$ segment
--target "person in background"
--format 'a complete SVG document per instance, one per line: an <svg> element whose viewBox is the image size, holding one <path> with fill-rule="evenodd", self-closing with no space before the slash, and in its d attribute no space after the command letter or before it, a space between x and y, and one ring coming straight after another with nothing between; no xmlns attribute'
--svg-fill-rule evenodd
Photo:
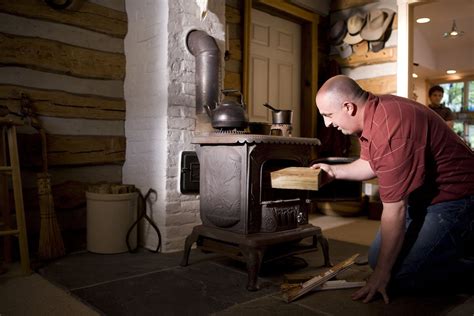
<svg viewBox="0 0 474 316"><path fill-rule="evenodd" d="M326 126L333 126L346 135L353 134L358 136L361 146L360 159L348 164L331 165L320 163L310 167L323 169L329 178L362 181L378 177L380 198L383 204L380 228L369 250L368 260L373 271L366 285L352 295L352 299L370 302L378 292L382 295L385 302L389 302L388 292L405 293L432 290L458 289L451 282L466 282L465 287L472 287L474 275L474 169L474 153L436 114L425 106L412 100L392 95L378 96L363 90L353 79L340 75L331 78L322 85L316 96L316 104Z"/></svg>
<svg viewBox="0 0 474 316"><path fill-rule="evenodd" d="M452 129L454 125L454 116L451 110L443 105L441 103L444 94L444 90L441 86L437 85L429 88L429 98L430 102L429 107L445 120L447 125Z"/></svg>

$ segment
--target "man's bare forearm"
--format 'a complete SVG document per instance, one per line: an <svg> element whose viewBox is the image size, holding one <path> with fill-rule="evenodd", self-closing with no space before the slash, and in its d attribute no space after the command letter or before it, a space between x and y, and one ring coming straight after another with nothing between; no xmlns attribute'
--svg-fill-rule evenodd
<svg viewBox="0 0 474 316"><path fill-rule="evenodd" d="M382 294L385 303L389 304L389 298L387 292L387 287L390 281L393 266L399 254L403 243L405 231L405 207L406 205L405 200L393 203L384 203L384 207L381 222L381 244L375 269L369 278L366 285L353 294L352 297L355 300L362 299L366 303L372 300L372 299L377 292Z"/></svg>
<svg viewBox="0 0 474 316"><path fill-rule="evenodd" d="M402 246L404 240L405 230L405 225L406 203L403 201L393 203L384 203L384 206L381 221L381 245L376 267L379 271L386 273L390 273Z"/></svg>
<svg viewBox="0 0 474 316"><path fill-rule="evenodd" d="M373 178L376 176L371 167L368 161L360 159L348 164L334 165L332 167L334 171L335 177L337 179L360 181L368 180Z"/></svg>

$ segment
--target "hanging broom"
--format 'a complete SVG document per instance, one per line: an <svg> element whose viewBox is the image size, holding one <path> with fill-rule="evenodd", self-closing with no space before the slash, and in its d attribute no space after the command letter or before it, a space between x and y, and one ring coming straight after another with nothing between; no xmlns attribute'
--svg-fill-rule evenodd
<svg viewBox="0 0 474 316"><path fill-rule="evenodd" d="M51 177L48 172L47 149L47 144L46 133L31 107L31 102L27 95L22 95L22 111L25 111L30 118L32 127L38 130L41 137L42 165L42 172L37 174L37 181L39 201L40 211L40 233L38 255L41 260L47 260L57 258L62 256L65 254L65 250L58 222L54 208L54 201L51 192Z"/></svg>

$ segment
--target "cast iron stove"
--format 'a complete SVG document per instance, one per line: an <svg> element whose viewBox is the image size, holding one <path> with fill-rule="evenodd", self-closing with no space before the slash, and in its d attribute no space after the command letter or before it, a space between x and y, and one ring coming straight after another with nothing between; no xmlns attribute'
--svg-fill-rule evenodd
<svg viewBox="0 0 474 316"><path fill-rule="evenodd" d="M287 256L316 250L318 241L322 248L326 267L330 265L327 239L322 234L321 229L308 223L307 191L272 189L270 181L270 172L292 166L309 166L312 157L313 147L320 144L319 139L307 138L258 135L241 133L218 132L207 135L195 137L193 143L198 144L197 153L200 165L200 216L203 224L195 227L186 240L181 266L187 266L191 247L196 242L201 249L223 254L246 263L248 272L247 290L257 290L257 276L262 262L266 262ZM312 237L312 243L305 245L299 241L308 237Z"/></svg>

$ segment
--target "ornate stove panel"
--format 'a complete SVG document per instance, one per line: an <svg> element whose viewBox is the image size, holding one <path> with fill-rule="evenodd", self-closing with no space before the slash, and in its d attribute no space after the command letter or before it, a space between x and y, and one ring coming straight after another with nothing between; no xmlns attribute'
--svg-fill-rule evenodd
<svg viewBox="0 0 474 316"><path fill-rule="evenodd" d="M279 190L270 188L270 172L288 166L307 166L311 160L312 146L319 145L319 140L307 138L241 134L214 134L207 136L194 137L193 143L199 144L197 151L200 163L200 215L204 226L219 228L242 234L246 234L262 232L272 232L293 229L299 225L307 223L307 217L306 192L295 190Z"/></svg>

